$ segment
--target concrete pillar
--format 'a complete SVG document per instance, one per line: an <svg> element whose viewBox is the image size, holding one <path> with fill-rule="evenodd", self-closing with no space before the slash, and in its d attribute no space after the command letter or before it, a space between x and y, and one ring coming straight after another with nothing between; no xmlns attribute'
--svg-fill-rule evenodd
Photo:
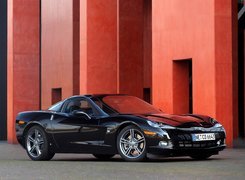
<svg viewBox="0 0 245 180"><path fill-rule="evenodd" d="M237 12L237 2L232 0L226 0L222 1L215 1L215 51L215 85L216 111L216 118L224 125L227 132L227 143L232 146L232 141L238 137L238 87L238 56L237 52L238 50L237 33L238 29Z"/></svg>
<svg viewBox="0 0 245 180"><path fill-rule="evenodd" d="M8 83L7 87L8 111L7 115L8 123L8 142L12 143L16 142L15 131L15 120L17 113L21 111L32 110L38 110L40 107L40 100L39 102L40 93L39 88L40 90L39 82L40 78L39 74L40 62L39 64L40 48L40 23L39 19L40 11L40 0L8 0L8 56L7 73L8 77L7 81Z"/></svg>
<svg viewBox="0 0 245 180"><path fill-rule="evenodd" d="M118 2L115 0L81 0L80 3L80 94L93 93L118 93L118 55L117 51L118 45L118 41L117 37L118 33L117 24L118 23L117 19L118 13L117 15Z"/></svg>
<svg viewBox="0 0 245 180"><path fill-rule="evenodd" d="M201 1L191 0L187 2L179 3L179 0L174 0L170 1L164 0L154 0L152 5L153 43L153 60L152 64L153 86L153 104L164 110L166 112L171 113L175 113L175 107L180 105L178 102L174 102L173 86L174 82L174 75L173 60L182 59L192 59L193 97L193 113L209 115L215 118L223 124L227 131L227 142L231 147L233 139L237 136L237 69L236 24L237 19L236 2L231 0L219 1Z"/></svg>
<svg viewBox="0 0 245 180"><path fill-rule="evenodd" d="M48 108L52 103L52 91L55 91L55 89L60 89L61 93L61 98L60 100L68 97L73 95L73 90L74 74L73 70L74 66L73 47L73 38L73 26L76 21L73 16L73 1L69 0L59 1L61 0L42 0L41 3L42 24L41 57L41 63L42 79L41 77L42 88L41 95L42 109Z"/></svg>
<svg viewBox="0 0 245 180"><path fill-rule="evenodd" d="M119 39L119 93L134 95L143 98L144 78L144 18L144 0L134 0L136 1L128 0L119 0L119 35L118 33Z"/></svg>

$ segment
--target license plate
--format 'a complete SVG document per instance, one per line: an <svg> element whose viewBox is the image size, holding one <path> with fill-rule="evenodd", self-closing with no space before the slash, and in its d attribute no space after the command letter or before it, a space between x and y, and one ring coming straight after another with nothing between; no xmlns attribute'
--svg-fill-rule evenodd
<svg viewBox="0 0 245 180"><path fill-rule="evenodd" d="M213 133L207 133L203 134L192 134L192 140L195 141L206 141L215 140L215 134Z"/></svg>

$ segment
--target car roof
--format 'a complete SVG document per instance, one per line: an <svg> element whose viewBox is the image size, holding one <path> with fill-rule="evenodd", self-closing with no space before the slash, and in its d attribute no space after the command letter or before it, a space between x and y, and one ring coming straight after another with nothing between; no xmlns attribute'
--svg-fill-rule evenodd
<svg viewBox="0 0 245 180"><path fill-rule="evenodd" d="M126 96L126 94L85 94L83 95L75 95L68 98L66 99L69 99L79 97L95 98L102 98L106 96Z"/></svg>

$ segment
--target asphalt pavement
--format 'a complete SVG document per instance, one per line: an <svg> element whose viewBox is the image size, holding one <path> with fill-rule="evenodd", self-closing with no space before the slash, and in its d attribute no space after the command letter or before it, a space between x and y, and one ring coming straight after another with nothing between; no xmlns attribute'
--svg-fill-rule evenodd
<svg viewBox="0 0 245 180"><path fill-rule="evenodd" d="M211 179L217 180L221 179L234 180L245 180L245 149L226 149L219 154L220 155L213 156L208 160L201 161L192 159L188 157L174 158L163 158L152 156L150 160L146 162L139 162L135 163L129 162L124 162L118 155L109 161L100 161L96 159L91 155L83 154L56 154L51 161L31 161L26 154L25 150L18 145L7 144L6 142L0 142L0 180L11 179L31 179L29 180L38 179L63 179L67 180L72 179L122 179L139 179L143 180L162 179L184 179L188 180L197 179Z"/></svg>

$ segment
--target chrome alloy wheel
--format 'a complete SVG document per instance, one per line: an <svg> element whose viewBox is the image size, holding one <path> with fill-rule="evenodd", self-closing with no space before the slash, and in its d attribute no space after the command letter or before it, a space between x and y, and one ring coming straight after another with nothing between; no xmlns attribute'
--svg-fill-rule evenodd
<svg viewBox="0 0 245 180"><path fill-rule="evenodd" d="M128 130L124 132L120 139L120 144L119 144L120 149L124 156L125 156L128 158L137 158L143 153L145 149L146 141L143 134L138 130L136 129L128 129Z"/></svg>
<svg viewBox="0 0 245 180"><path fill-rule="evenodd" d="M44 141L43 137L41 133L38 129L35 129L29 133L27 137L27 148L28 152L31 156L35 158L40 156L42 153Z"/></svg>

